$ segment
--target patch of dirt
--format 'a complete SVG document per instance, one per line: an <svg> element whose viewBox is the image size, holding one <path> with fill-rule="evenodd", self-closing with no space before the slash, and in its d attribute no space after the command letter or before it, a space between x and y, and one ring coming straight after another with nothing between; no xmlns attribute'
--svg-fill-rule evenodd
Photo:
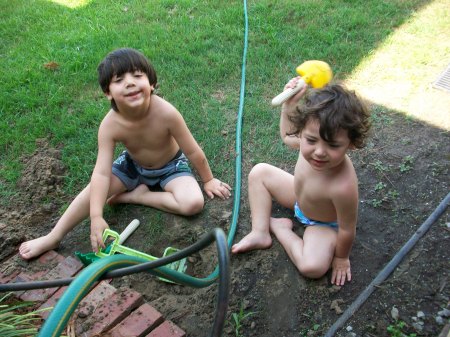
<svg viewBox="0 0 450 337"><path fill-rule="evenodd" d="M332 325L355 300L432 213L449 192L450 138L448 132L411 120L399 114L383 112L374 107L376 115L371 142L367 148L351 154L360 180L360 212L356 240L351 256L353 280L343 287L331 286L328 275L318 280L309 280L301 277L276 239L271 249L231 256L230 301L223 336L237 336L232 314L249 314L242 319L239 334L243 336L323 336ZM448 209L387 278L338 331L337 336L391 336L387 328L401 330L407 337L414 333L420 336L437 336L450 319L442 311L449 308L450 292L448 266L450 251L449 213ZM47 233L61 214L61 207L73 198L62 193L64 171L59 150L50 148L45 140L38 140L38 150L31 156L23 159L25 168L18 184L18 193L8 205L1 206L0 261L4 272L12 262L26 267L27 263L15 258L7 259L16 253L20 242ZM148 235L149 210L144 207L127 205L107 215L110 226L119 232L134 218L140 219L141 225L125 244L159 257L167 246L183 248L197 241L201 235L215 227L220 227L228 232L232 215L233 201L212 200L207 202L204 212L199 216L187 218L161 213L160 220L164 227L161 236L152 247L148 247ZM147 301L186 331L188 336L207 336L212 326L216 308L217 284L199 289L166 283L148 274L142 273L115 279L113 285L130 287L142 293ZM205 277L214 270L217 261L214 244L188 259L189 272L198 277ZM76 251L89 252L89 225L85 222L68 235L58 251L66 256ZM246 154L242 175L243 179L239 222L235 243L251 230L246 190L246 178L252 162L251 154ZM275 217L292 217L291 212L275 204L272 211ZM279 164L291 172L295 163ZM300 236L303 229L296 225L295 229Z"/></svg>
<svg viewBox="0 0 450 337"><path fill-rule="evenodd" d="M37 233L42 233L43 231L51 229L50 225L53 217L58 216L57 212L63 198L62 186L64 175L64 167L61 162L61 154L59 150L50 148L45 139L38 139L36 143L38 150L30 156L22 158L22 163L24 168L22 175L17 184L18 193L12 197L8 205L0 205L0 212L1 216L0 221L0 260L4 260L7 257L17 252L17 245L23 241L35 237Z"/></svg>

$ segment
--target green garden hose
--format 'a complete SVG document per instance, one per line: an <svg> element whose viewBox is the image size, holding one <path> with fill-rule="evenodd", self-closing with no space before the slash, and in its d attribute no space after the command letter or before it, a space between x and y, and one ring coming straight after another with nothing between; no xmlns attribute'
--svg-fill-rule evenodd
<svg viewBox="0 0 450 337"><path fill-rule="evenodd" d="M48 337L59 336L79 303L89 291L94 283L103 278L107 277L109 270L113 270L129 266L134 266L141 269L137 271L146 271L162 277L175 280L180 284L191 285L197 287L204 287L208 283L202 283L202 279L197 279L169 268L162 266L188 256L204 248L215 240L217 245L219 270L219 293L215 319L210 336L217 337L221 336L228 306L229 292L229 257L225 233L220 229L216 228L202 237L198 242L186 248L166 257L150 262L144 258L119 254L114 255L103 258L96 261L81 271L79 275L74 279L59 300L42 327L39 333L38 337Z"/></svg>

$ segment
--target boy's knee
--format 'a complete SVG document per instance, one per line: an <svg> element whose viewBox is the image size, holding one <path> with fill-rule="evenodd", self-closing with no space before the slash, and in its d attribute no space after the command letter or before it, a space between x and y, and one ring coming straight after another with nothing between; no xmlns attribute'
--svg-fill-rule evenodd
<svg viewBox="0 0 450 337"><path fill-rule="evenodd" d="M268 168L270 165L264 163L260 163L256 165L255 165L251 170L248 177L249 182L251 181L260 180L265 176L266 176Z"/></svg>
<svg viewBox="0 0 450 337"><path fill-rule="evenodd" d="M322 277L327 272L329 268L328 266L326 267L306 262L302 262L304 263L298 263L297 266L298 269L302 275L308 278L315 279Z"/></svg>
<svg viewBox="0 0 450 337"><path fill-rule="evenodd" d="M204 204L204 199L202 198L195 198L197 199L192 199L188 201L187 201L182 205L181 206L180 213L181 215L190 216L195 215L199 213L203 210Z"/></svg>

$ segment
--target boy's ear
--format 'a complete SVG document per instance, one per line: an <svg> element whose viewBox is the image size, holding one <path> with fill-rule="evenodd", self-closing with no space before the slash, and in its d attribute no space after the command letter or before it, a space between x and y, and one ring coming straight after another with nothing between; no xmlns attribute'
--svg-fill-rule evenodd
<svg viewBox="0 0 450 337"><path fill-rule="evenodd" d="M348 148L351 150L355 150L356 148L356 146L352 143L351 142Z"/></svg>
<svg viewBox="0 0 450 337"><path fill-rule="evenodd" d="M106 92L104 93L108 100L111 101L113 99L111 94L109 93L111 92Z"/></svg>

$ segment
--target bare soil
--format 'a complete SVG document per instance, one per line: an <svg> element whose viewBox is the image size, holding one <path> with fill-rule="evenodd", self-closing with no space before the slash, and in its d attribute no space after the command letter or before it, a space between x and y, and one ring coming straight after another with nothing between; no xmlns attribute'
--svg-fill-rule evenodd
<svg viewBox="0 0 450 337"><path fill-rule="evenodd" d="M276 240L271 249L231 256L230 300L224 336L314 336L323 336L331 326L378 274L433 212L449 192L450 136L446 131L395 113L378 111L376 117L369 147L351 154L360 180L360 208L357 235L351 257L353 280L343 287L331 286L328 275L318 280L308 280L300 275ZM449 262L450 252L449 212L448 208L386 280L374 292L340 329L336 336L402 336L393 332L401 331L407 336L437 336L449 321L448 312L442 311L450 308ZM0 251L1 271L6 272L12 265L26 268L27 264L15 256L20 242L49 232L61 213L61 207L74 197L63 194L65 169L62 163L60 149L50 148L45 140L38 140L38 150L31 156L23 158L24 170L18 185L18 192L8 205L0 206ZM160 257L166 246L183 248L198 240L201 235L217 226L228 232L232 214L232 201L211 200L207 202L204 212L199 216L187 218L161 213L161 222L165 225L161 236L153 246L148 246L148 208L123 204L107 215L111 227L119 233L134 218L141 220L141 225L125 245ZM217 285L199 289L165 283L148 274L144 273L113 280L115 286L129 286L144 294L146 300L187 332L188 336L207 336L212 325L216 307ZM89 224L85 222L68 235L59 248L59 253L68 256L76 251L89 252ZM249 209L246 192L246 177L253 161L250 153L244 157L242 190L239 222L235 243L250 231ZM215 248L212 246L189 259L189 273L202 278L213 271L217 262ZM275 204L272 211L275 217L292 217L291 212ZM240 316L241 327L237 332L232 315L241 313L247 317ZM292 172L295 162L279 164L287 170ZM303 229L296 225L295 230L300 236Z"/></svg>

